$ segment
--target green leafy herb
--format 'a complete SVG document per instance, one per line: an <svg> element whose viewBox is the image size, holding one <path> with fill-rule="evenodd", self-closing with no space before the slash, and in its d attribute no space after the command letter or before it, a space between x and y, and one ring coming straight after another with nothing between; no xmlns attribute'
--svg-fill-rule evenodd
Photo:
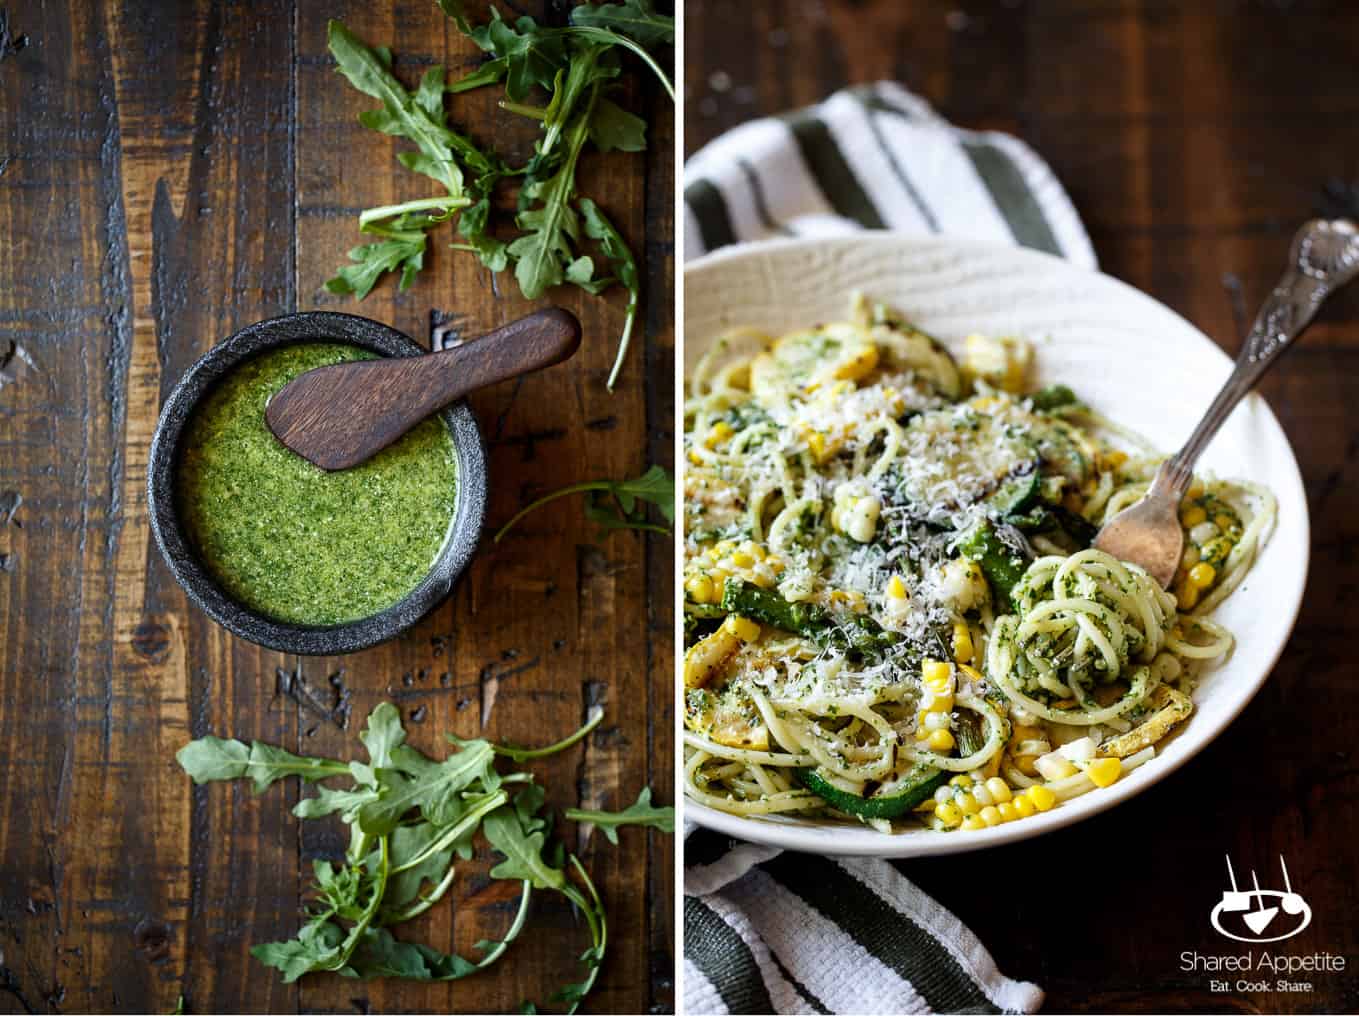
<svg viewBox="0 0 1359 1016"><path fill-rule="evenodd" d="M654 504L667 522L673 522L675 494L673 477L660 466L653 465L641 476L624 481L598 480L570 485L541 497L520 510L495 534L494 542L499 542L511 528L529 513L559 498L578 493L586 493L585 513L587 518L599 524L604 532L620 529L634 529L669 534L668 528L647 521L646 504Z"/></svg>
<svg viewBox="0 0 1359 1016"><path fill-rule="evenodd" d="M619 53L632 53L656 74L673 101L674 87L653 54L674 45L674 19L655 12L649 0L575 6L568 26L547 28L526 15L509 22L493 6L489 22L473 25L461 0L437 0L442 11L490 58L482 66L450 85L441 66L428 69L413 92L393 75L391 51L367 45L338 21L330 22L329 43L339 70L353 86L383 104L359 116L364 126L414 142L416 148L397 154L402 165L439 183L445 194L365 210L359 217L360 230L379 239L349 250L349 261L325 284L331 292L364 298L385 274L397 271L402 289L408 288L424 265L428 231L456 215L460 242L449 246L473 253L494 273L511 268L526 299L537 299L553 287L569 283L597 296L616 284L628 291L625 322L607 387L616 385L637 318L641 287L636 260L623 237L594 202L577 194L577 167L588 143L600 151L640 152L646 145L646 122L605 94L622 71ZM478 147L449 124L444 95L504 83L504 108L537 120L543 133L531 159L518 169ZM500 180L522 177L515 224L520 234L507 241L496 235L492 197ZM534 93L548 96L543 106L529 104ZM597 260L610 266L607 274L596 272Z"/></svg>
<svg viewBox="0 0 1359 1016"><path fill-rule="evenodd" d="M649 787L644 787L633 805L621 812L608 812L569 808L564 811L564 817L572 821L587 822L601 828L611 843L618 845L617 827L624 825L640 825L653 827L667 833L674 833L674 811L672 807L656 807L651 805L651 791Z"/></svg>
<svg viewBox="0 0 1359 1016"><path fill-rule="evenodd" d="M293 813L306 820L337 814L350 830L350 845L341 862L316 861L308 919L292 940L255 944L250 953L289 983L313 971L335 971L354 978L400 977L422 981L453 980L471 975L498 961L523 930L533 889L557 891L567 897L584 915L592 939L583 957L585 977L553 996L573 1013L596 981L607 943L607 924L601 899L583 866L552 837L552 823L544 811L545 793L528 772L499 773L493 765L498 754L520 761L551 754L575 744L600 722L602 711L569 737L543 749L497 748L486 741L449 738L458 749L443 760L431 759L407 744L399 712L390 702L375 707L360 738L368 754L367 762L302 757L269 745L205 736L186 745L175 757L196 783L249 778L260 791L286 775L310 781L348 778L349 787L318 786L317 796L300 800ZM500 940L477 943L477 960L398 940L388 928L419 916L445 896L455 880L456 858L469 859L478 831L502 857L490 875L522 883L518 912ZM653 821L638 809L658 814L669 809L650 809L648 791L614 823ZM523 785L512 800L506 786ZM603 826L612 817L590 818Z"/></svg>
<svg viewBox="0 0 1359 1016"><path fill-rule="evenodd" d="M631 252L622 237L594 202L589 199L581 199L580 204L587 236L598 241L603 252L612 264L616 278L629 293L624 328L619 341L617 354L606 385L611 391L615 385L627 353L640 299L640 279L636 263Z"/></svg>
<svg viewBox="0 0 1359 1016"><path fill-rule="evenodd" d="M571 20L573 25L612 30L633 40L646 48L655 49L673 45L675 28L673 18L657 14L649 0L625 0L621 3L583 4L572 9Z"/></svg>

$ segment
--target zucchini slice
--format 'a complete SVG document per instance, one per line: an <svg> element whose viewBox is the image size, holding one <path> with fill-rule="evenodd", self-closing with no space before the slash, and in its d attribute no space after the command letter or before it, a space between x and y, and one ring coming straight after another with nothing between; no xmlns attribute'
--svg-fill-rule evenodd
<svg viewBox="0 0 1359 1016"><path fill-rule="evenodd" d="M842 790L829 781L815 768L805 768L797 771L798 778L803 785L836 809L863 819L890 819L899 817L913 810L947 780L949 774L922 763L918 764L899 779L892 782L890 792L885 795L875 794L866 798Z"/></svg>
<svg viewBox="0 0 1359 1016"><path fill-rule="evenodd" d="M994 599L1008 604L1014 586L1022 579L1028 566L1028 561L1003 541L990 523L982 523L969 532L958 545L961 553L979 564L992 589Z"/></svg>

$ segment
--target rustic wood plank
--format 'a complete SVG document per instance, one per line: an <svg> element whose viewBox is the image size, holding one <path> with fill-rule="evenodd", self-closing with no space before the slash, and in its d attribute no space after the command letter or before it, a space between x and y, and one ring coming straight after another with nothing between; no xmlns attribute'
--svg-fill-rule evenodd
<svg viewBox="0 0 1359 1016"><path fill-rule="evenodd" d="M920 92L955 123L1017 132L1048 160L1078 205L1104 268L1179 310L1234 353L1244 324L1279 275L1293 229L1310 214L1359 214L1359 144L1350 128L1359 94L1353 58L1359 11L1346 4L1178 4L1153 0L1055 0L1041 4L829 2L793 19L775 2L733 5L693 0L688 5L686 147L691 151L739 120L809 102L848 82L891 77ZM1060 833L980 855L918 859L901 869L977 932L1007 973L1040 982L1050 1011L1313 1011L1353 1007L1352 976L1315 974L1311 993L1209 992L1207 976L1180 971L1181 951L1223 952L1207 918L1219 890L1221 855L1264 872L1284 853L1296 884L1319 905L1314 926L1290 943L1291 952L1355 953L1359 932L1346 916L1356 907L1354 717L1346 704L1356 667L1324 648L1350 625L1348 599L1359 578L1355 555L1355 358L1359 343L1359 292L1346 292L1327 306L1316 325L1262 386L1294 445L1307 487L1313 527L1313 563L1299 623L1269 682L1240 718L1191 765L1132 802ZM1054 857L1082 859L1111 889L1087 906L1053 906L1044 893L1025 890L1032 878L1066 886L1072 877Z"/></svg>
<svg viewBox="0 0 1359 1016"><path fill-rule="evenodd" d="M398 701L417 745L440 751L440 731L545 742L577 726L597 698L609 712L593 742L536 767L558 807L586 801L621 808L647 780L670 801L670 543L625 532L598 544L575 504L530 519L502 548L486 548L451 600L399 641L346 659L288 659L228 637L188 605L148 542L143 494L148 443L165 390L213 341L258 318L316 305L366 313L428 342L433 332L477 335L532 309L465 255L432 249L428 274L405 295L385 284L360 307L320 288L356 237L357 208L422 193L420 179L396 167L397 142L358 127L355 114L370 104L335 76L324 46L327 16L397 49L397 73L412 79L434 59L465 72L481 59L427 0L326 9L274 0L229 9L206 1L168 6L133 2L57 5L14 14L30 48L0 55L0 220L14 255L1 268L0 505L21 505L1 508L0 755L17 761L0 768L0 1010L170 1010L182 992L191 1011L511 1009L576 977L584 930L560 901L542 900L524 944L501 969L461 985L360 984L330 976L287 988L248 957L249 945L296 931L309 861L344 850L333 826L301 829L288 813L297 791L278 787L258 799L240 786L191 787L170 756L190 735L233 734L346 757L357 752L357 723L381 699ZM567 366L487 391L472 402L486 433L496 482L490 521L501 522L537 492L585 478L637 474L649 458L669 465L672 176L668 101L648 82L628 96L661 122L649 156L588 157L583 183L648 260L646 323L615 396L603 392L623 303L560 294L586 325L586 350ZM593 1007L623 1012L671 1007L671 839L628 829L621 851L593 836L582 848L609 905L615 942ZM413 938L463 949L504 929L512 887L486 879L486 856L469 866L456 907L438 907L407 931ZM455 100L473 136L524 161L536 133L485 90ZM565 12L544 2L537 13L559 21Z"/></svg>
<svg viewBox="0 0 1359 1016"><path fill-rule="evenodd" d="M647 750L670 750L647 741L646 689L656 680L668 690L671 665L662 652L648 666L645 543L634 534L618 534L597 547L576 503L528 517L501 546L486 545L446 604L402 640L323 666L344 669L356 720L383 697L397 697L416 743L434 752L440 731L528 742L554 741L584 721L589 703L602 698L607 719L590 744L534 766L557 808L576 803L579 794L617 807L630 802L645 778ZM432 4L407 4L387 13L357 4L298 14L298 302L373 316L428 342L434 329L470 338L532 310L508 277L495 280L467 254L442 249L452 231L438 237L418 285L404 294L385 282L361 304L320 291L343 251L357 241L354 209L426 193L420 180L396 168L394 153L404 146L357 126L356 113L372 104L336 78L325 56L324 20L339 16L363 38L393 47L398 73L411 80L433 61L464 71L477 63L477 49L447 26ZM537 494L583 479L634 475L644 467L647 413L641 355L634 354L614 395L603 388L623 314L616 294L606 303L564 289L549 296L581 317L583 349L565 365L483 391L472 398L488 448L493 486L487 528L495 527ZM497 968L455 985L364 985L313 977L303 988L303 1008L340 1008L358 994L375 1009L514 1009L526 998L541 1002L576 973L585 933L560 901L542 895L520 946ZM653 869L669 866L668 843L644 865L595 837L583 857L606 897L615 944L591 1007L600 1011L637 1011L649 1004L647 953L621 944L640 941L648 906L672 912L647 891ZM454 907L437 908L402 934L468 952L477 940L498 937L511 916L512 887L488 880L483 856L469 870ZM643 222L644 164L640 157L591 158L582 162L582 193L597 195L620 229L641 249L653 228L669 234L669 213ZM499 109L495 89L450 98L454 120L476 140L526 158L535 136L530 124ZM322 727L311 743L321 751L353 750L354 736ZM666 342L668 314L646 330ZM308 855L324 847L306 831ZM656 96L648 96L650 110L666 115Z"/></svg>

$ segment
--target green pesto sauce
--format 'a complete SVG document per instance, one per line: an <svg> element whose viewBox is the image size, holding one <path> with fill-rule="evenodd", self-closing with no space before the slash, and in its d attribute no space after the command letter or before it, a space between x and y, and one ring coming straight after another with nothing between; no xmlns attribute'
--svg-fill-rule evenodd
<svg viewBox="0 0 1359 1016"><path fill-rule="evenodd" d="M294 377L320 366L375 357L363 349L343 344L305 343L266 352L234 369L209 395L186 427L177 477L178 508L187 531L204 564L228 594L246 607L284 622L321 625L341 623L372 615L399 601L425 577L442 548L454 514L456 487L455 449L448 429L437 417L426 420L369 461L347 471L325 472L284 447L269 430L263 416L268 399Z"/></svg>

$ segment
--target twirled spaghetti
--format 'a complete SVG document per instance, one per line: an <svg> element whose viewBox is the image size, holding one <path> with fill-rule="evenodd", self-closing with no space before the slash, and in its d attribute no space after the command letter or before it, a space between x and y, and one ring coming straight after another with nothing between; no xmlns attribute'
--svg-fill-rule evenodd
<svg viewBox="0 0 1359 1016"><path fill-rule="evenodd" d="M1230 652L1232 636L1205 616L1238 585L1272 526L1275 504L1269 492L1249 484L1197 479L1182 507L1186 554L1170 593L1137 568L1088 547L1097 526L1143 493L1159 461L1143 444L1086 408L1068 388L1025 389L1031 352L1024 341L970 336L961 366L942 346L885 307L855 297L850 320L803 329L776 340L746 328L716 341L689 377L685 433L686 785L691 798L727 812L855 818L889 830L917 818L937 829L978 828L1022 817L1112 781L1147 759L1193 708L1189 696L1200 669Z"/></svg>

